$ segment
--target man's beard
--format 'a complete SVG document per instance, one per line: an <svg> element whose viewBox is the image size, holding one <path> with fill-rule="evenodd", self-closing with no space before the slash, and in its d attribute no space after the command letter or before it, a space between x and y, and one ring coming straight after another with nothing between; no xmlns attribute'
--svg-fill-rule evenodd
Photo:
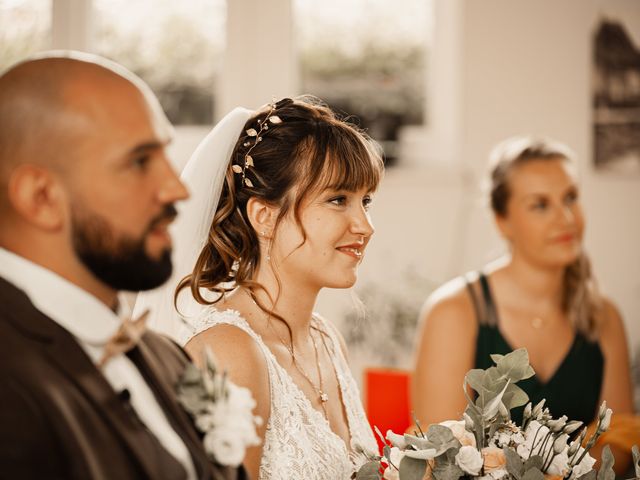
<svg viewBox="0 0 640 480"><path fill-rule="evenodd" d="M145 240L153 228L160 222L173 219L177 214L175 207L169 203L165 208L162 213L152 220L143 234L138 239L127 236L117 236L106 220L98 215L85 213L79 214L76 209L73 214L72 237L74 251L83 264L101 281L116 290L134 291L134 292L152 289L162 285L172 274L171 249L166 249L157 260L152 258L145 252Z"/></svg>

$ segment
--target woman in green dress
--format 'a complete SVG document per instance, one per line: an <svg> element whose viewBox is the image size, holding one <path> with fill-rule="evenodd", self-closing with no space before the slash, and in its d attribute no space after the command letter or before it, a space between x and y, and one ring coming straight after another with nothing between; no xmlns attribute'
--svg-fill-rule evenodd
<svg viewBox="0 0 640 480"><path fill-rule="evenodd" d="M573 155L566 146L550 140L516 136L500 144L492 152L491 190L490 201L498 230L509 246L509 253L481 270L458 278L442 286L427 301L421 315L421 332L413 381L413 400L417 418L424 424L459 418L467 405L461 387L465 373L472 368L486 368L492 365L490 353L504 354L521 347L526 347L536 376L519 384L534 403L544 397L553 417L566 415L571 419L591 423L602 400L618 415L633 412L628 351L623 322L614 304L598 293L582 243L584 225ZM614 448L619 468L624 468L626 454ZM522 411L516 411L513 418L517 421Z"/></svg>

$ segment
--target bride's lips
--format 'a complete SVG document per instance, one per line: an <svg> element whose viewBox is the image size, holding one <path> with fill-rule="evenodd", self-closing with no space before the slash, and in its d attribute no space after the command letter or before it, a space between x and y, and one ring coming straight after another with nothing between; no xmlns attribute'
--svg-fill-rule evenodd
<svg viewBox="0 0 640 480"><path fill-rule="evenodd" d="M337 247L336 250L340 251L340 252L350 256L355 259L361 260L364 250L364 244L360 243L352 243L354 244L345 245Z"/></svg>

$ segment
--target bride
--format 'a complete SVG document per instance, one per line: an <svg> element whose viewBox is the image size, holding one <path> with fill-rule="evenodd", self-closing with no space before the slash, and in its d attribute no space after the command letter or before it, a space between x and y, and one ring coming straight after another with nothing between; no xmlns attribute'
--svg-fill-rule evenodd
<svg viewBox="0 0 640 480"><path fill-rule="evenodd" d="M312 311L321 288L348 288L353 285L367 245L374 231L368 209L383 172L381 157L373 141L355 127L337 118L332 111L310 96L294 99L285 99L254 112L238 109L228 114L198 148L182 175L191 188L193 197L176 224L173 280L165 289L140 296L136 309L151 307L159 329L175 334L180 322L174 304L190 329L183 337L187 350L198 363L206 346L214 350L217 361L235 383L250 389L257 402L256 413L265 420L258 431L263 444L247 450L245 465L252 477L262 479L349 479L355 470L354 459L359 451L376 452L377 446L363 411L358 390L347 364L345 344L333 324Z"/></svg>

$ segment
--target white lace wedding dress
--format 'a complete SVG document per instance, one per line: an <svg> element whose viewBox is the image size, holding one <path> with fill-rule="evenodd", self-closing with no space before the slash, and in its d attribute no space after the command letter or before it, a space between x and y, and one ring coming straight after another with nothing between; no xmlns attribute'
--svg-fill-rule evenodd
<svg viewBox="0 0 640 480"><path fill-rule="evenodd" d="M341 480L351 478L358 461L351 452L363 451L377 453L377 445L364 413L357 386L344 357L338 339L322 318L314 315L317 327L329 335L327 345L338 380L351 437L350 446L346 446L342 438L333 432L323 414L314 408L283 367L278 364L275 357L260 337L237 311L229 310L221 311L209 306L196 320L194 335L219 324L229 324L241 329L253 338L263 353L268 368L271 396L270 418L267 425L258 480Z"/></svg>

